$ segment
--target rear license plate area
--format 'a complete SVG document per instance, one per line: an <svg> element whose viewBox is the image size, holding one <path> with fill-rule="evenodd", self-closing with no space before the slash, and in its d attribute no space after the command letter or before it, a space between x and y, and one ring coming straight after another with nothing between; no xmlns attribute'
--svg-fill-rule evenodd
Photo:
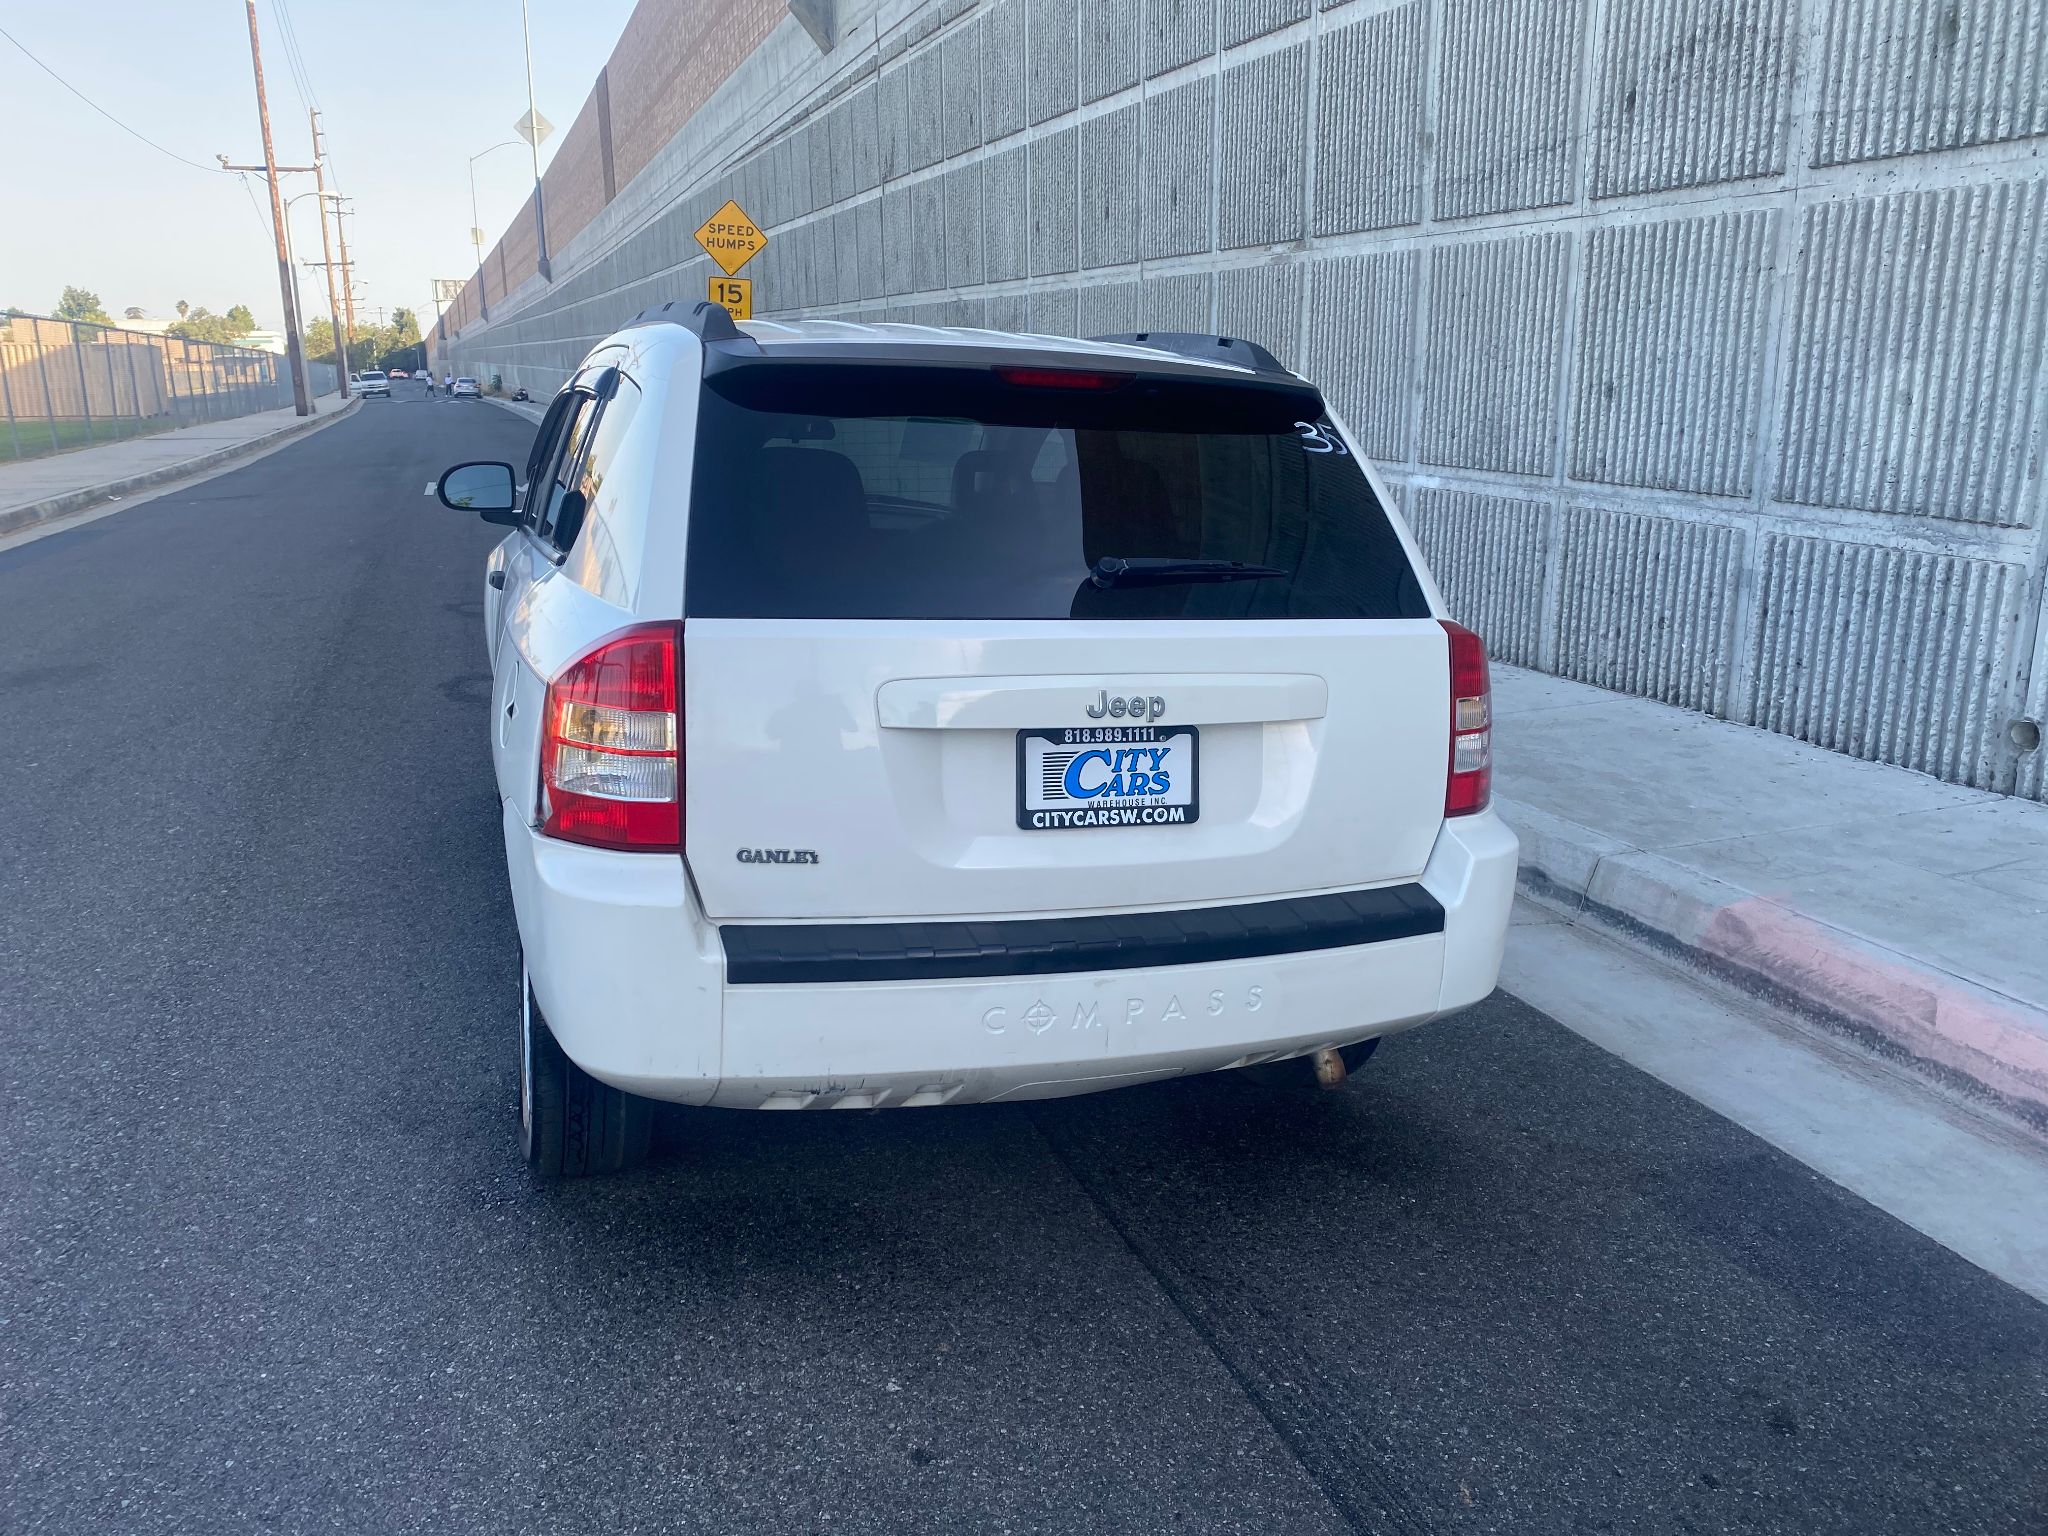
<svg viewBox="0 0 2048 1536"><path fill-rule="evenodd" d="M1021 730L1017 736L1017 826L1025 831L1188 825L1199 819L1199 731L1192 725L1170 726L1094 726Z"/></svg>

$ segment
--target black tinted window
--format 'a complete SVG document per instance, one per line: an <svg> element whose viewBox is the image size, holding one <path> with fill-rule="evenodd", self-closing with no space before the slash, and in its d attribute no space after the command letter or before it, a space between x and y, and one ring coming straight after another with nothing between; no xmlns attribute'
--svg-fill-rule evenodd
<svg viewBox="0 0 2048 1536"><path fill-rule="evenodd" d="M553 455L559 450L564 419L577 400L575 393L564 390L551 402L537 430L526 461L525 476L528 488L527 515L529 522L533 519L535 509L542 501L541 493L546 485L546 474L553 461Z"/></svg>
<svg viewBox="0 0 2048 1536"><path fill-rule="evenodd" d="M1359 464L1343 450L1312 392L1142 379L1091 391L1015 386L986 371L790 365L740 369L707 380L701 411L690 533L686 607L694 616L888 618L1378 618L1427 616L1427 607L1400 545ZM1216 572L1155 571L1102 584L1103 560L1237 562L1269 568L1257 579L1215 581Z"/></svg>
<svg viewBox="0 0 2048 1536"><path fill-rule="evenodd" d="M579 393L573 396L567 413L558 430L558 442L548 461L548 475L540 496L532 502L537 534L544 539L552 538L553 524L563 496L569 488L579 452L594 416L594 403L588 395Z"/></svg>

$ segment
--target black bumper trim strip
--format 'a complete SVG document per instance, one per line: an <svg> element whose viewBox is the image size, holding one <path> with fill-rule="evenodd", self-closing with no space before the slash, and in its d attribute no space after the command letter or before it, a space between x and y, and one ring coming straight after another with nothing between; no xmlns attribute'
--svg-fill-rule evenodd
<svg viewBox="0 0 2048 1536"><path fill-rule="evenodd" d="M1220 907L1104 916L971 922L722 924L728 985L827 983L1041 975L1196 964L1364 945L1443 932L1445 914L1439 902L1418 883L1398 886Z"/></svg>

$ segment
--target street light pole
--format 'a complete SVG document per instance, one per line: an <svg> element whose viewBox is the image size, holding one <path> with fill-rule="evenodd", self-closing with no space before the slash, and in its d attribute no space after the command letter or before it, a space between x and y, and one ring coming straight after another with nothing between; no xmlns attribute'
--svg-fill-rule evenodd
<svg viewBox="0 0 2048 1536"><path fill-rule="evenodd" d="M517 146L520 141L515 139L497 143L468 158L469 179L472 203L472 241L476 256L476 270L479 300L483 318L488 320L488 306L484 299L484 286L482 278L483 253L482 248L482 230L479 220L477 194L474 171L476 161L500 148Z"/></svg>
<svg viewBox="0 0 2048 1536"><path fill-rule="evenodd" d="M531 56L530 28L528 20L528 0L521 0L522 25L529 110L529 140L532 152L533 193L537 244L537 269L543 280L552 281L547 243L540 168L538 161L538 146L540 139L540 118L535 105Z"/></svg>
<svg viewBox="0 0 2048 1536"><path fill-rule="evenodd" d="M330 302L330 323L334 327L337 366L340 379L340 392L344 400L348 399L347 380L349 369L346 339L340 329L340 313L336 291L333 256L327 239L326 218L326 204L331 199L338 199L338 194L327 192L323 189L297 194L286 201L288 255L293 253L294 297L302 305L298 287L298 268L303 265L321 265L325 270ZM296 260L290 235L290 212L293 205L307 197L317 197L322 226L323 261L316 263L310 260L301 263Z"/></svg>
<svg viewBox="0 0 2048 1536"><path fill-rule="evenodd" d="M284 226L286 256L291 278L291 295L294 312L298 313L301 303L300 284L297 261L290 226L290 212L293 204L314 193L301 193L284 200L285 222ZM310 386L310 366L308 366L308 396L313 393Z"/></svg>

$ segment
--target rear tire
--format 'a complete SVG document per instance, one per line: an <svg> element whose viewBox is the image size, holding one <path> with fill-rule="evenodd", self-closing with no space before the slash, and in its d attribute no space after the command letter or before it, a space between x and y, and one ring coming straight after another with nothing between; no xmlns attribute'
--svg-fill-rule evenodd
<svg viewBox="0 0 2048 1536"><path fill-rule="evenodd" d="M1259 1064L1239 1069L1246 1078L1266 1088L1289 1091L1317 1088L1312 1053L1284 1060ZM1381 1036L1338 1048L1346 1066L1347 1076L1363 1067L1381 1044Z"/></svg>
<svg viewBox="0 0 2048 1536"><path fill-rule="evenodd" d="M571 1179L622 1171L645 1160L652 1145L654 1102L605 1084L585 1072L566 1056L546 1023L529 984L524 989L521 1032L520 1135L523 1158L544 1179Z"/></svg>

